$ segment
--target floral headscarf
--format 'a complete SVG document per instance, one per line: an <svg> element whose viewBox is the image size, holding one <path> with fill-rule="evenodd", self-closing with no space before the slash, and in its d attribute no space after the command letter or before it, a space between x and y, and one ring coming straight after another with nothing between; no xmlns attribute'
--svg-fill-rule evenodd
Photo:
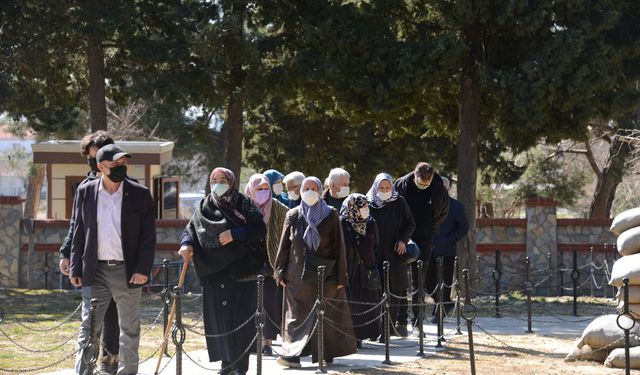
<svg viewBox="0 0 640 375"><path fill-rule="evenodd" d="M368 218L363 218L360 213L360 209L368 206L369 204L366 196L358 193L352 193L343 201L340 214L353 228L357 233L363 236L366 235L366 229Z"/></svg>
<svg viewBox="0 0 640 375"><path fill-rule="evenodd" d="M262 174L253 174L250 178L245 188L245 195L249 196L252 200L256 201L256 192L257 188L264 183L270 186L268 178ZM256 204L260 209L263 215L264 222L268 224L269 222L271 210L273 203L273 199L270 193L268 200L264 204L260 205L256 202Z"/></svg>
<svg viewBox="0 0 640 375"><path fill-rule="evenodd" d="M366 196L372 207L377 208L382 208L386 203L394 201L398 198L399 195L395 188L393 184L393 178L387 173L382 172L378 174L375 179L373 184L367 193ZM380 183L385 180L389 181L392 187L392 195L388 200L384 201L377 196L378 191Z"/></svg>

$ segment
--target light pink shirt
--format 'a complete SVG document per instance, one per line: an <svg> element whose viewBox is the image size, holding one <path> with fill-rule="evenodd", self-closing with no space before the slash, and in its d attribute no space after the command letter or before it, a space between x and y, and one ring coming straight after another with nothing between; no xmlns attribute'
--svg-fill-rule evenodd
<svg viewBox="0 0 640 375"><path fill-rule="evenodd" d="M123 256L121 236L121 214L123 190L123 183L120 184L116 192L111 195L103 185L102 177L99 182L97 205L97 227L98 241L97 256L98 260L124 260Z"/></svg>

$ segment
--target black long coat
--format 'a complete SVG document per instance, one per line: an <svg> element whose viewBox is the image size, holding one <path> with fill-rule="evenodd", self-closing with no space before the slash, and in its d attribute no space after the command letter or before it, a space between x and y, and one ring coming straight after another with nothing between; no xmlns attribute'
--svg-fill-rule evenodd
<svg viewBox="0 0 640 375"><path fill-rule="evenodd" d="M388 202L380 209L370 204L370 211L377 224L379 237L379 243L376 257L381 274L383 276L382 269L384 260L389 261L390 265L390 289L396 293L408 287L407 276L407 266L399 261L399 257L395 250L395 245L399 240L407 244L415 228L415 223L409 207L404 198L400 196L394 201Z"/></svg>

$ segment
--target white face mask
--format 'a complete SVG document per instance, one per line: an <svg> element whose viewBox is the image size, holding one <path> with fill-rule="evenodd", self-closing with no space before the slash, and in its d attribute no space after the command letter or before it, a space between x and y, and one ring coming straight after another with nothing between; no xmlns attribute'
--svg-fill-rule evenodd
<svg viewBox="0 0 640 375"><path fill-rule="evenodd" d="M275 183L272 187L272 189L273 193L277 196L281 194L283 191L283 184L281 183Z"/></svg>
<svg viewBox="0 0 640 375"><path fill-rule="evenodd" d="M289 191L291 192L288 192L288 198L291 200L297 201L300 197L298 194L293 191Z"/></svg>
<svg viewBox="0 0 640 375"><path fill-rule="evenodd" d="M350 191L350 190L349 186L341 186L339 190L336 195L337 198L345 198L349 195Z"/></svg>
<svg viewBox="0 0 640 375"><path fill-rule="evenodd" d="M369 207L364 207L359 209L359 212L363 220L368 218L370 213L369 211Z"/></svg>
<svg viewBox="0 0 640 375"><path fill-rule="evenodd" d="M384 192L378 191L376 194L378 198L379 198L384 201L388 200L392 196L392 192Z"/></svg>
<svg viewBox="0 0 640 375"><path fill-rule="evenodd" d="M309 206L313 206L314 205L318 202L319 198L319 196L318 192L311 190L307 190L302 194L302 198L303 202Z"/></svg>

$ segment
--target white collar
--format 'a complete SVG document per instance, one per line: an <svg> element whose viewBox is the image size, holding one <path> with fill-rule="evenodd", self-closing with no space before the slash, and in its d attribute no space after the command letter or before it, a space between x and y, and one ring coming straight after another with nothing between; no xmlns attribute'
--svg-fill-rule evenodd
<svg viewBox="0 0 640 375"><path fill-rule="evenodd" d="M112 194L108 192L104 186L103 178L105 177L101 176L100 179L99 183L98 192L103 191L109 195L120 194L121 196L123 189L124 181L120 182L118 189Z"/></svg>

